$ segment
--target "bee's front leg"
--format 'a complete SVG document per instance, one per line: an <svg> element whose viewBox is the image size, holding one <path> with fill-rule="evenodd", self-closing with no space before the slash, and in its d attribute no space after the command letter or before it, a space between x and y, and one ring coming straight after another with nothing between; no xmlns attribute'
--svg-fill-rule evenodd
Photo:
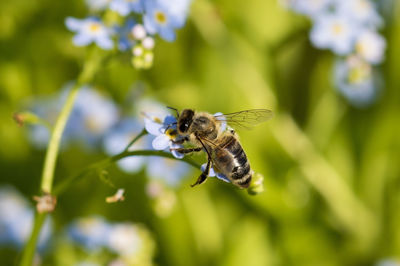
<svg viewBox="0 0 400 266"><path fill-rule="evenodd" d="M197 148L185 148L169 149L172 151L176 151L183 154L187 154L195 152L199 152L204 148L200 147L195 147Z"/></svg>
<svg viewBox="0 0 400 266"><path fill-rule="evenodd" d="M193 187L202 183L206 180L209 174L210 169L211 165L211 159L212 158L208 157L208 161L205 169L202 173L198 178L196 182L197 183L192 184L191 187Z"/></svg>

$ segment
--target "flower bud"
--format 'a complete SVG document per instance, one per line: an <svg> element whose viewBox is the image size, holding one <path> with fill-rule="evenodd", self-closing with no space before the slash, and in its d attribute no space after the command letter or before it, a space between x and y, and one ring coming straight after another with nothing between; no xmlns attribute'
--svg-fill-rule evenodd
<svg viewBox="0 0 400 266"><path fill-rule="evenodd" d="M144 39L146 37L146 33L147 34L145 29L143 25L139 24L135 25L132 29L132 34L135 39L140 40Z"/></svg>
<svg viewBox="0 0 400 266"><path fill-rule="evenodd" d="M153 38L148 36L149 37L144 38L142 42L143 47L148 50L150 50L154 48L155 42Z"/></svg>

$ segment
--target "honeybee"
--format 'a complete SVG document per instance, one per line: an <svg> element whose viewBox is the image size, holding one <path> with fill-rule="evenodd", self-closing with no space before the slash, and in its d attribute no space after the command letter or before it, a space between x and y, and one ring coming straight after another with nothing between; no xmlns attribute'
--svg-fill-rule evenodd
<svg viewBox="0 0 400 266"><path fill-rule="evenodd" d="M253 173L246 155L240 143L237 135L233 129L224 130L224 124L228 123L233 126L235 125L244 128L248 128L259 123L269 120L273 115L272 111L265 109L257 109L241 111L227 114L215 115L205 112L196 112L191 109L184 109L180 115L177 109L169 108L176 111L177 117L177 128L178 134L182 136L183 142L188 141L197 147L191 148L180 148L175 150L184 154L205 150L208 158L206 168L191 187L201 184L208 178L211 165L217 172L226 176L232 183L240 188L247 188L250 184Z"/></svg>

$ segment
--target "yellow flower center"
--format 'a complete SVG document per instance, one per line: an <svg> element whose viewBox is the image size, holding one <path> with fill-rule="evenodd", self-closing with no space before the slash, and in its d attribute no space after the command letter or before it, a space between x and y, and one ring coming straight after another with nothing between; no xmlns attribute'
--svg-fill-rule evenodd
<svg viewBox="0 0 400 266"><path fill-rule="evenodd" d="M365 65L363 64L361 65L350 69L348 76L348 82L352 84L355 84L360 83L369 78L371 71L368 65Z"/></svg>
<svg viewBox="0 0 400 266"><path fill-rule="evenodd" d="M96 32L100 30L100 25L101 24L97 23L93 22L95 23L91 23L89 27L89 30L92 32Z"/></svg>
<svg viewBox="0 0 400 266"><path fill-rule="evenodd" d="M169 128L171 129L169 129L165 132L165 136L166 135L171 139L176 139L174 138L178 135L177 134L176 130Z"/></svg>
<svg viewBox="0 0 400 266"><path fill-rule="evenodd" d="M335 35L341 35L339 34L343 33L343 29L342 25L341 25L337 23L333 25L332 30Z"/></svg>
<svg viewBox="0 0 400 266"><path fill-rule="evenodd" d="M165 24L167 21L167 16L165 15L166 14L160 11L156 11L154 15L156 21L160 24Z"/></svg>

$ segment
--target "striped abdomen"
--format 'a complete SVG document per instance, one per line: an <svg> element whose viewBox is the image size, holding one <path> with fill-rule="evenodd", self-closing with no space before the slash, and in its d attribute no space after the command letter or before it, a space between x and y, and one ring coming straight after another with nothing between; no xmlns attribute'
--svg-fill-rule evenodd
<svg viewBox="0 0 400 266"><path fill-rule="evenodd" d="M214 156L213 160L220 172L226 176L230 179L232 183L242 188L247 188L250 184L252 173L247 157L242 147L239 142L234 135L225 135L222 140L218 146L214 151Z"/></svg>

